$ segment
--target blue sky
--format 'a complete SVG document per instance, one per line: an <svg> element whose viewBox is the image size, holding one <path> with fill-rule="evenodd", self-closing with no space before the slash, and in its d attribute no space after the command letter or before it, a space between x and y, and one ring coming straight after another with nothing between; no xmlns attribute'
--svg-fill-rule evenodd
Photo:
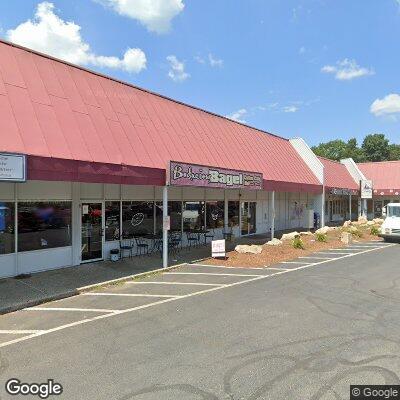
<svg viewBox="0 0 400 400"><path fill-rule="evenodd" d="M222 115L229 115L261 129L287 137L301 136L311 145L334 139L355 137L360 140L368 133L385 133L393 142L400 143L400 0L394 0L200 0L127 0L125 9L122 0L53 0L48 3L30 0L0 1L0 20L1 36L72 61L151 90ZM41 13L35 16L41 3Z"/></svg>

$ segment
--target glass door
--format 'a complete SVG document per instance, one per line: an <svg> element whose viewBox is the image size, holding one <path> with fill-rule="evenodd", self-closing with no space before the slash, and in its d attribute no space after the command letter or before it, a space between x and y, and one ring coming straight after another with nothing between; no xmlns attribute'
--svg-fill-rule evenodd
<svg viewBox="0 0 400 400"><path fill-rule="evenodd" d="M82 214L81 219L81 258L82 262L101 260L103 256L103 207L102 203L96 202L83 202L81 210Z"/></svg>
<svg viewBox="0 0 400 400"><path fill-rule="evenodd" d="M256 233L256 202L242 202L241 205L241 234L242 236L251 234Z"/></svg>

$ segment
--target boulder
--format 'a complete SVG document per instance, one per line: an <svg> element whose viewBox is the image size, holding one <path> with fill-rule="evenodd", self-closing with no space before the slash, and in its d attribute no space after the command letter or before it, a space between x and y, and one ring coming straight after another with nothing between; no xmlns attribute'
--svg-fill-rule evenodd
<svg viewBox="0 0 400 400"><path fill-rule="evenodd" d="M278 246L283 244L284 243L280 240L276 238L273 238L273 239L267 242L266 244L272 246Z"/></svg>
<svg viewBox="0 0 400 400"><path fill-rule="evenodd" d="M328 226L323 226L325 227L319 228L319 229L315 231L315 233L322 234L328 234L326 233L330 231L334 229Z"/></svg>
<svg viewBox="0 0 400 400"><path fill-rule="evenodd" d="M352 222L349 220L350 221L345 221L343 225L344 228L346 228L350 226Z"/></svg>
<svg viewBox="0 0 400 400"><path fill-rule="evenodd" d="M378 225L379 225L383 224L384 220L385 219L380 218L376 218L372 220L374 221L373 222Z"/></svg>
<svg viewBox="0 0 400 400"><path fill-rule="evenodd" d="M368 226L372 226L376 224L375 223L374 221L368 221L367 224Z"/></svg>
<svg viewBox="0 0 400 400"><path fill-rule="evenodd" d="M342 232L340 240L344 243L348 245L353 243L353 237L351 233L349 232Z"/></svg>
<svg viewBox="0 0 400 400"><path fill-rule="evenodd" d="M281 241L288 240L292 240L296 237L300 235L299 232L295 231L294 232L286 233L288 234L283 234L281 238Z"/></svg>
<svg viewBox="0 0 400 400"><path fill-rule="evenodd" d="M300 236L310 236L314 235L312 232L308 231L302 231L304 232L300 232Z"/></svg>
<svg viewBox="0 0 400 400"><path fill-rule="evenodd" d="M358 221L359 224L366 224L368 221L368 219L364 216L359 216Z"/></svg>
<svg viewBox="0 0 400 400"><path fill-rule="evenodd" d="M262 246L260 245L238 245L235 247L235 251L239 253L245 253L260 254L262 251Z"/></svg>

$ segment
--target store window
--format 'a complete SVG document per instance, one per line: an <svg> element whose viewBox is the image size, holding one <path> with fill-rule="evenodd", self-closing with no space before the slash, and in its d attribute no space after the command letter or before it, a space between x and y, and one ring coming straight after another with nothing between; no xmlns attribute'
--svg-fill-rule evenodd
<svg viewBox="0 0 400 400"><path fill-rule="evenodd" d="M71 202L65 201L55 201L53 202L22 202L18 204L18 251L26 251L71 246Z"/></svg>
<svg viewBox="0 0 400 400"><path fill-rule="evenodd" d="M168 201L168 214L170 217L170 231L176 231L180 232L182 228L182 201ZM156 233L161 235L163 227L163 209L162 202L156 202Z"/></svg>
<svg viewBox="0 0 400 400"><path fill-rule="evenodd" d="M224 201L210 201L206 202L206 223L207 229L212 229L223 228L224 226Z"/></svg>
<svg viewBox="0 0 400 400"><path fill-rule="evenodd" d="M204 214L205 202L183 202L183 227L184 231L187 231L197 229L204 229Z"/></svg>
<svg viewBox="0 0 400 400"><path fill-rule="evenodd" d="M127 236L139 236L154 233L154 202L148 201L134 201L130 202L124 201L122 204L122 235Z"/></svg>
<svg viewBox="0 0 400 400"><path fill-rule="evenodd" d="M108 241L118 240L120 235L120 201L105 201L105 240Z"/></svg>
<svg viewBox="0 0 400 400"><path fill-rule="evenodd" d="M10 202L0 202L0 254L7 254L15 252L15 204Z"/></svg>
<svg viewBox="0 0 400 400"><path fill-rule="evenodd" d="M237 226L239 226L239 201L229 201L228 204L228 226L232 227Z"/></svg>

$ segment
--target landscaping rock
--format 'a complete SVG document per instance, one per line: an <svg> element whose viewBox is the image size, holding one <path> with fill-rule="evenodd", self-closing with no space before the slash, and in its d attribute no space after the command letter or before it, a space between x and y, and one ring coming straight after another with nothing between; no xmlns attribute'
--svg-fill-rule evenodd
<svg viewBox="0 0 400 400"><path fill-rule="evenodd" d="M350 226L352 222L349 220L350 221L345 221L343 225L344 228L346 228Z"/></svg>
<svg viewBox="0 0 400 400"><path fill-rule="evenodd" d="M342 242L348 245L353 243L353 237L351 233L349 232L343 232L340 239L341 241Z"/></svg>
<svg viewBox="0 0 400 400"><path fill-rule="evenodd" d="M314 235L312 232L308 231L302 231L304 232L300 232L300 236L310 236Z"/></svg>
<svg viewBox="0 0 400 400"><path fill-rule="evenodd" d="M367 224L368 226L372 226L376 224L375 223L374 221L368 221Z"/></svg>
<svg viewBox="0 0 400 400"><path fill-rule="evenodd" d="M324 226L324 227L318 229L315 233L322 234L326 234L330 231L334 229L333 228L328 226Z"/></svg>
<svg viewBox="0 0 400 400"><path fill-rule="evenodd" d="M365 224L369 221L368 220L365 216L360 216L358 219L358 223L361 224Z"/></svg>
<svg viewBox="0 0 400 400"><path fill-rule="evenodd" d="M383 224L384 220L385 219L380 218L376 218L372 220L374 221L373 222L378 225L379 225Z"/></svg>
<svg viewBox="0 0 400 400"><path fill-rule="evenodd" d="M239 253L247 253L260 254L262 251L262 246L260 245L238 245L235 247L235 251Z"/></svg>
<svg viewBox="0 0 400 400"><path fill-rule="evenodd" d="M284 243L280 240L276 238L273 238L273 239L267 242L266 244L272 246L278 246L283 244Z"/></svg>
<svg viewBox="0 0 400 400"><path fill-rule="evenodd" d="M281 238L282 241L288 240L292 240L296 237L300 235L299 232L295 231L294 232L286 233L288 234L283 234Z"/></svg>

